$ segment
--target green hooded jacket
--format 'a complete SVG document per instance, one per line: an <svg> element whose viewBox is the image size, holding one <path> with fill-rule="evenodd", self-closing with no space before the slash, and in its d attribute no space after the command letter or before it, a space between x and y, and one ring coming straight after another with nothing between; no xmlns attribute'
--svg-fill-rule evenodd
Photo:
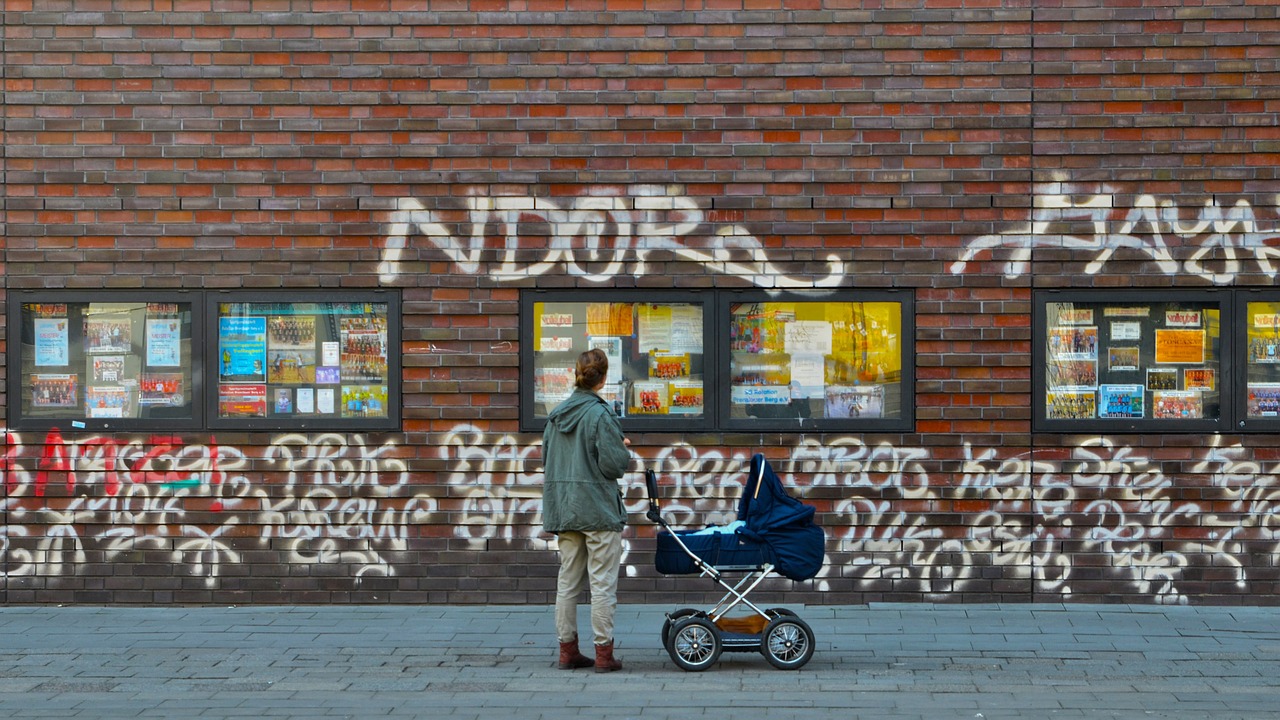
<svg viewBox="0 0 1280 720"><path fill-rule="evenodd" d="M624 444L621 426L611 407L595 393L579 388L549 413L543 437L543 454L545 474L542 508L544 529L552 533L567 531L621 531L626 523L626 514L618 481L623 476L630 461L630 452Z"/></svg>

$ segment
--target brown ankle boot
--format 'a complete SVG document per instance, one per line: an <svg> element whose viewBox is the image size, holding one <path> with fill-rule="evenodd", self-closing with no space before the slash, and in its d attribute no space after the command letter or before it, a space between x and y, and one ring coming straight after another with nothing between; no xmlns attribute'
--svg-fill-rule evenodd
<svg viewBox="0 0 1280 720"><path fill-rule="evenodd" d="M573 640L568 642L560 642L559 669L578 669L592 666L594 661L580 653L577 637Z"/></svg>
<svg viewBox="0 0 1280 720"><path fill-rule="evenodd" d="M614 646L613 641L605 644L599 644L595 645L596 659L594 664L596 673L604 673L616 671L622 669L622 664L619 659L614 658L613 653Z"/></svg>

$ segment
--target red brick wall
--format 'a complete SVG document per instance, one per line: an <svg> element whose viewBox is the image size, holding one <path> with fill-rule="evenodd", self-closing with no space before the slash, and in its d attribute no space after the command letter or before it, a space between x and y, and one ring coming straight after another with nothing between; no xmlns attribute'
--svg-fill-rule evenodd
<svg viewBox="0 0 1280 720"><path fill-rule="evenodd" d="M1033 288L1272 286L1276 275L1280 22L1271 2L1200 3L902 2L417 2L381 1L271 2L11 1L4 11L4 285L9 292L32 288L399 288L403 294L404 431L384 434L310 433L60 436L76 472L53 472L42 497L34 491L48 447L43 434L6 432L0 602L232 603L319 602L548 603L553 595L555 555L538 522L540 437L518 431L518 297L523 288L597 287L548 259L547 224L525 223L510 248L492 235L473 259L469 236L432 234L430 222L461 223L491 198L524 198L563 209L590 196L687 198L704 222L675 240L685 248L713 248L732 227L758 249L726 265L689 260L655 238L631 238L609 287L747 287L781 275L800 284L916 290L917 431L903 434L636 434L632 447L641 462L662 467L694 525L733 508L724 486L757 449L814 505L828 536L828 561L818 580L769 590L796 602L841 603L887 600L1273 603L1278 580L1276 444L1271 436L1032 434L1030 308ZM684 602L704 597L711 584L652 571L652 527L636 514L622 588L624 602ZM220 479L195 491L159 490L144 457ZM1254 221L1196 228L1232 209ZM113 470L131 492L108 497L102 483ZM627 491L637 513L643 505L638 473Z"/></svg>

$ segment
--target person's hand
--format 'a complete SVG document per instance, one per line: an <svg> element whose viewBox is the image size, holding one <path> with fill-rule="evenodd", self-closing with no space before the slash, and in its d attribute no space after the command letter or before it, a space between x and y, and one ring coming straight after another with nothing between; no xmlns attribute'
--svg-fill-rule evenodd
<svg viewBox="0 0 1280 720"><path fill-rule="evenodd" d="M628 448L631 444L631 442L629 438L624 437L623 442L624 446L628 446Z"/></svg>

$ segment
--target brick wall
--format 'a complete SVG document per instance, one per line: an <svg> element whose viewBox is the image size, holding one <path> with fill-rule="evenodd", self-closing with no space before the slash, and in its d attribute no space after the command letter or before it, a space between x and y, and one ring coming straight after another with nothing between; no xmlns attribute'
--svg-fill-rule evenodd
<svg viewBox="0 0 1280 720"><path fill-rule="evenodd" d="M431 234L424 221L459 223L494 197L562 207L588 195L685 197L705 218L689 247L714 247L717 229L739 227L759 244L750 261L802 283L916 290L917 425L913 434L635 434L634 454L679 480L695 523L733 506L722 485L758 450L815 506L828 536L828 562L817 580L767 591L795 602L842 603L889 600L1273 603L1280 574L1275 510L1277 447L1271 435L1070 435L1031 433L1031 309L1033 288L1267 287L1276 281L1280 19L1274 4L1236 0L1215 3L907 2L652 1L538 2L339 0L302 4L280 1L10 0L4 10L4 282L8 293L32 288L398 288L403 294L403 431L394 433L198 433L172 437L60 433L77 471L33 492L49 442L43 434L6 432L0 602L207 603L550 603L556 557L538 522L539 436L518 431L518 297L523 288L595 287L548 258L547 226L529 222L509 247L493 236L473 258L469 238ZM739 264L697 262L639 239L607 284L616 287L751 287ZM695 602L714 588L706 581L658 576L652 569L652 528L637 514L624 564L623 601ZM226 478L218 488L161 491L131 459L147 456ZM115 447L127 494L104 494L104 445ZM637 513L643 505L638 474L626 494Z"/></svg>

